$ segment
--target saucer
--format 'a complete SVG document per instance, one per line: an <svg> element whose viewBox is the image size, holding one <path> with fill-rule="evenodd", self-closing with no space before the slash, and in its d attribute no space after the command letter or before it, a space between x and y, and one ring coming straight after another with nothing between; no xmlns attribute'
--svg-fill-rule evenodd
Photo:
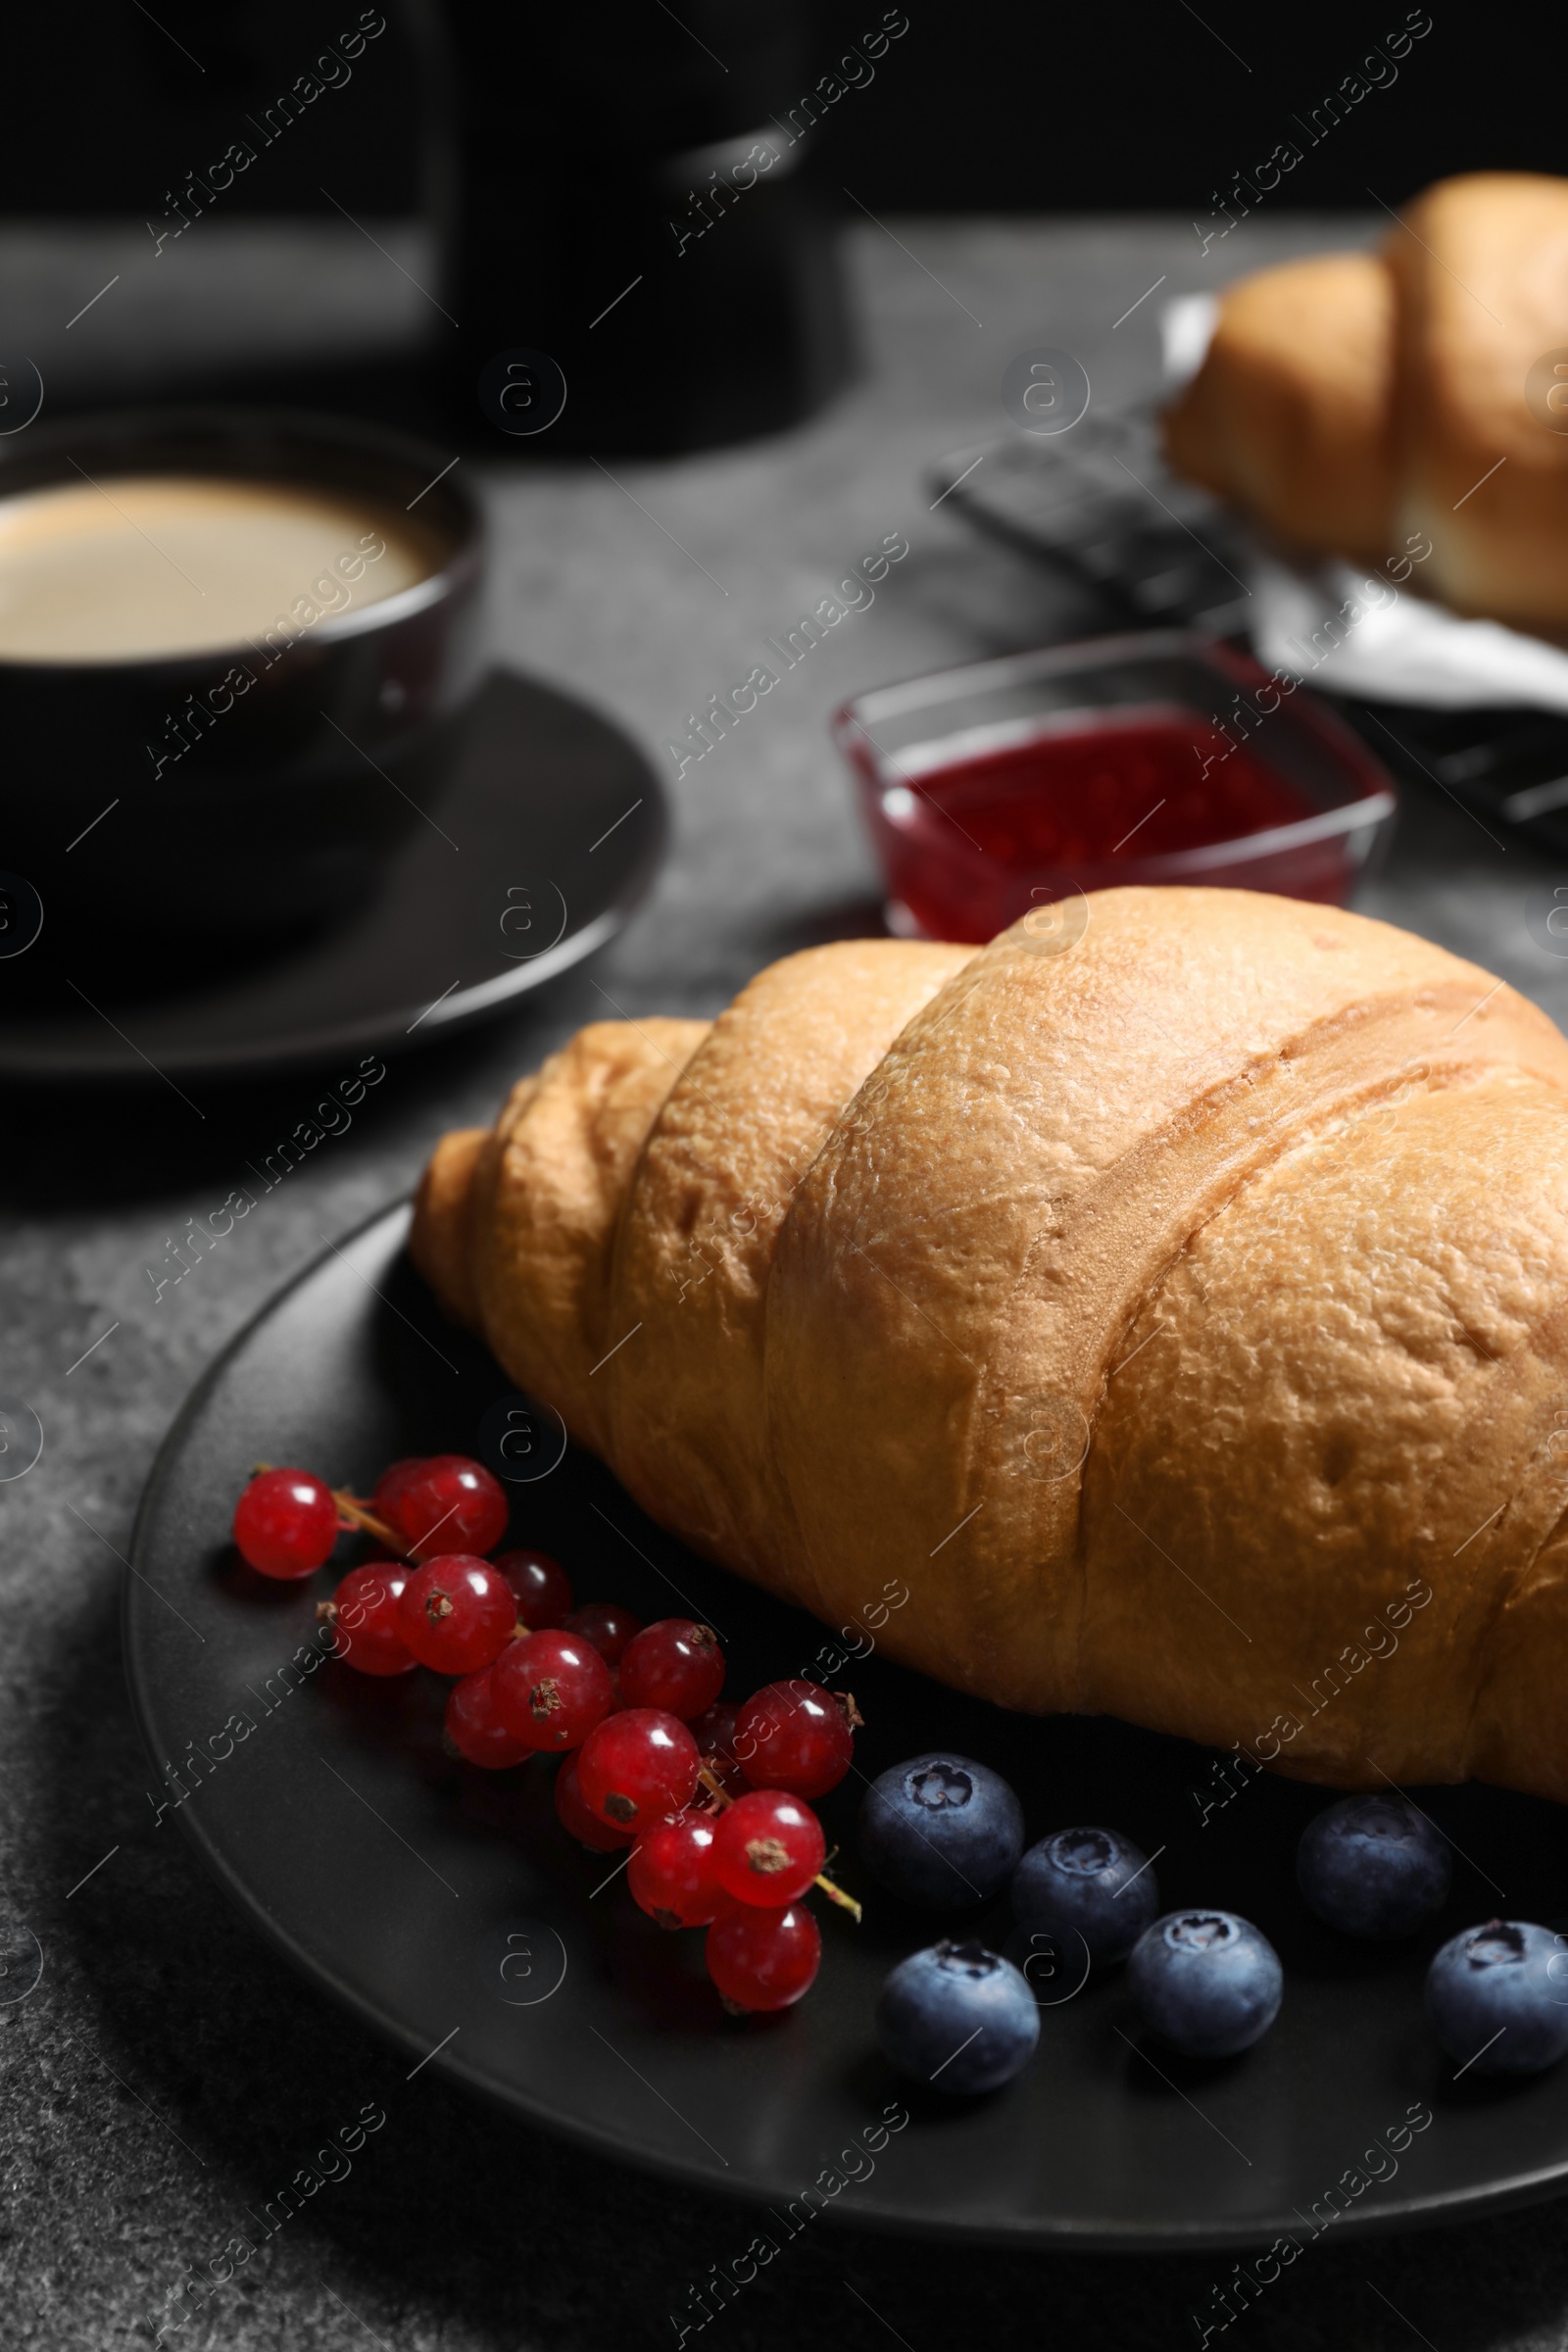
<svg viewBox="0 0 1568 2352"><path fill-rule="evenodd" d="M157 972L158 921L150 911L145 952L98 951L88 929L73 927L45 903L41 929L30 948L0 958L0 1074L22 1079L133 1079L275 1070L341 1054L414 1045L498 1010L581 960L614 936L655 877L669 830L663 787L643 755L612 721L563 693L509 671L493 670L441 742L383 770L387 788L412 802L420 813L375 893L350 897L340 919L270 946L197 963L188 954Z"/></svg>

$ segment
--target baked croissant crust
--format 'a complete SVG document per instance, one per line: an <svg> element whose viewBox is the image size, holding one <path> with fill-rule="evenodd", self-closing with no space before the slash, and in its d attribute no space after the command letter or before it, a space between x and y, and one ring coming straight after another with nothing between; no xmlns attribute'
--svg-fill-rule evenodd
<svg viewBox="0 0 1568 2352"><path fill-rule="evenodd" d="M1127 888L1039 911L984 949L864 941L811 950L765 969L712 1024L649 1020L588 1027L516 1090L492 1130L447 1136L421 1182L410 1247L448 1309L482 1334L512 1380L557 1408L654 1517L708 1553L837 1626L900 1578L911 1594L880 1635L890 1652L947 1683L1017 1709L1105 1711L1345 1788L1480 1778L1568 1799L1568 1044L1543 1012L1492 976L1412 936L1341 910L1229 890Z"/></svg>
<svg viewBox="0 0 1568 2352"><path fill-rule="evenodd" d="M1395 498L1393 432L1394 291L1391 274L1379 255L1351 252L1311 257L1256 273L1226 288L1202 368L1164 418L1165 453L1175 470L1255 515L1283 537L1305 550L1342 554L1374 565L1394 549Z"/></svg>

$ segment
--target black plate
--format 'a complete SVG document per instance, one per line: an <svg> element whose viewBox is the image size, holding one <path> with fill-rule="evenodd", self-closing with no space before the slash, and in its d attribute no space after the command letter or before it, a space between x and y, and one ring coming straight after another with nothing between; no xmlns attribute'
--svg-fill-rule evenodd
<svg viewBox="0 0 1568 2352"><path fill-rule="evenodd" d="M540 2123L612 2155L772 2206L775 2238L811 2183L857 2223L977 2240L1134 2248L1246 2245L1331 2226L1337 2234L1457 2218L1546 2195L1568 2184L1568 2068L1511 2084L1454 2076L1423 2022L1423 1969L1438 1940L1494 1911L1550 1920L1564 1908L1568 1855L1559 1809L1473 1788L1422 1795L1457 1844L1454 1896L1442 1922L1413 1948L1358 1948L1314 1926L1294 1888L1294 1841L1322 1794L1270 1778L1226 1782L1209 1753L1098 1719L1021 1719L958 1697L873 1655L853 1669L866 1773L943 1741L997 1764L1019 1787L1033 1836L1078 1820L1112 1820L1152 1851L1166 1901L1221 1903L1254 1917L1286 1964L1285 2007L1271 2034L1240 2060L1200 2067L1142 2046L1121 1973L1084 1987L1044 1979L1041 2050L1019 2082L988 2100L948 2100L905 2087L872 2049L871 2007L885 1969L941 1931L867 1887L855 1854L856 1775L823 1805L840 1878L868 1898L863 1927L821 1905L825 1956L818 1984L799 2007L775 2019L725 2019L704 1975L699 1935L665 1936L633 1908L611 1858L584 1856L554 1826L546 1762L490 1777L442 1758L436 1678L372 1683L330 1661L294 1685L283 1675L336 1571L295 1587L266 1585L225 1544L233 1499L256 1457L302 1462L363 1487L401 1452L485 1449L485 1422L508 1387L484 1352L442 1322L401 1253L407 1210L382 1213L284 1291L204 1378L159 1455L137 1526L123 1623L130 1688L156 1770L216 1740L221 1757L170 1813L252 1922L317 1983L410 2054ZM690 1609L714 1621L728 1644L732 1693L811 1666L828 1638L815 1623L695 1558L644 1520L598 1463L573 1451L514 1492L514 1534L562 1555L582 1596L619 1597L645 1617ZM1008 1937L1005 1902L964 1923L990 1941ZM912 2119L878 2147L885 2110ZM541 1419L539 1463L559 1453Z"/></svg>
<svg viewBox="0 0 1568 2352"><path fill-rule="evenodd" d="M402 1047L495 1011L591 954L616 933L658 870L668 831L661 781L636 747L603 715L533 680L493 671L442 746L402 761L387 779L421 810L377 891L331 925L251 956L198 969L186 956L157 992L127 980L157 960L157 909L132 955L95 957L90 939L63 947L47 913L35 947L0 961L0 1074L30 1079L135 1078L271 1070L361 1050Z"/></svg>

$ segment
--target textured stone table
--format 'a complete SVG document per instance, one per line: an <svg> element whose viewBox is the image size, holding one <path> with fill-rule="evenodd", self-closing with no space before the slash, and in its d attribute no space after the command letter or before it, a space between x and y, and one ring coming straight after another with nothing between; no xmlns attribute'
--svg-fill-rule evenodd
<svg viewBox="0 0 1568 2352"><path fill-rule="evenodd" d="M148 2341L143 2319L364 2101L380 2101L389 2121L346 2178L291 2222L176 2340L191 2346L551 2352L675 2340L666 2314L736 2242L737 2214L504 2123L382 2047L288 1972L241 1924L175 1836L153 1834L148 1773L123 1693L116 1616L131 1515L156 1446L186 1390L220 1346L326 1241L407 1189L440 1129L489 1114L510 1079L612 1001L624 1009L712 1013L759 964L801 944L874 925L874 878L824 726L844 693L933 664L1071 632L1059 591L928 504L923 462L1000 429L999 375L1014 351L1042 340L1075 349L1109 398L1153 380L1155 302L1113 323L1163 271L1168 293L1212 282L1187 222L952 225L903 221L851 235L865 370L830 414L782 440L669 466L493 467L497 653L599 703L654 751L886 534L906 534L911 552L718 749L675 784L675 850L658 890L611 954L517 1015L397 1061L354 1122L158 1304L142 1270L256 1152L309 1107L310 1080L199 1090L202 1123L166 1088L70 1100L13 1093L5 1107L2 1391L30 1402L46 1431L42 1459L1 1490L0 1909L35 1932L45 1956L37 1989L0 2011L0 2340L78 2349ZM238 359L288 332L328 359L369 335L408 341L420 321L406 282L348 229L298 242L216 223L152 277L133 231L0 239L7 321L55 386L110 394L177 385L201 335L224 334ZM1188 2310L1228 2267L1215 2261L967 2256L823 2224L725 2310L711 2340L742 2347L939 2348L979 2338L1134 2348L1195 2342ZM1254 2347L1536 2347L1568 2342L1568 2250L1560 2205L1437 2235L1315 2248L1244 2323ZM1396 853L1365 905L1461 949L1568 1015L1568 972L1529 940L1523 894L1544 869L1515 842L1500 850L1438 794L1410 798ZM1222 250L1225 271L1321 243L1357 241L1356 222L1251 222ZM122 282L65 337L64 319L117 270Z"/></svg>

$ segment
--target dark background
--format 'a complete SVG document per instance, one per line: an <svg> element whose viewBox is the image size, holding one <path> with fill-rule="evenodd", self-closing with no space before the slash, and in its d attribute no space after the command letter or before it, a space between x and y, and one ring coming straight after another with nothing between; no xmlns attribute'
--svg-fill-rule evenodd
<svg viewBox="0 0 1568 2352"><path fill-rule="evenodd" d="M872 210L954 212L1181 210L1206 217L1213 191L1298 132L1292 122L1355 69L1370 46L1405 23L1403 0L1266 11L1239 0L1165 0L1130 10L998 0L906 0L910 28L878 63L874 80L838 103L815 137L814 170L834 191L846 177ZM360 0L84 0L70 9L36 10L9 34L11 117L0 162L0 212L13 215L163 214L163 193L243 132L242 116L304 72L320 43L357 22ZM1369 186L1391 203L1448 172L1487 167L1561 171L1566 150L1559 77L1541 46L1546 14L1431 0L1432 29L1402 61L1395 87L1376 90L1283 181L1275 206L1364 209ZM323 213L322 182L351 210L384 216L418 211L421 199L420 92L433 86L412 12L384 0L389 28L360 59L353 82L318 102L260 169L235 182L224 212ZM677 24L650 0L628 12L603 6L583 11L588 70L606 85L637 86L637 46L651 31L681 47L684 27L716 52L798 20L803 92L882 12L882 0L820 0L795 13L779 0L685 0ZM615 132L590 92L566 88L543 58L537 80L514 75L518 168L525 169L534 121L567 136L586 202ZM514 57L536 8L513 3L486 12L498 41ZM541 43L559 40L559 24L539 15Z"/></svg>

